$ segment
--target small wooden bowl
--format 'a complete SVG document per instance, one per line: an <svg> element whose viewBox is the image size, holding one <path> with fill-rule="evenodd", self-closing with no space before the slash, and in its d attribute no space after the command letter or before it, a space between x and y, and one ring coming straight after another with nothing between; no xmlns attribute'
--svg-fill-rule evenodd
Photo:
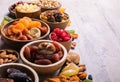
<svg viewBox="0 0 120 82"><path fill-rule="evenodd" d="M30 67L26 65L18 63L6 63L8 64L4 64L0 65L0 78L5 78L6 77L7 79L7 74L6 70L9 68L14 68L19 70L25 73L27 73L27 75L31 78L33 82L39 82L39 78L36 72Z"/></svg>
<svg viewBox="0 0 120 82"><path fill-rule="evenodd" d="M66 14L68 17L68 19L63 22L50 22L46 20L42 19L42 15L49 13L55 12L59 10L47 10L49 11L42 12L40 15L40 19L46 23L50 26L50 30L51 32L56 28L65 29L67 27L69 20L69 15L67 13L63 13Z"/></svg>
<svg viewBox="0 0 120 82"><path fill-rule="evenodd" d="M71 48L72 38L71 36L71 39L67 41L63 42L58 42L61 44L66 48L67 52L69 52ZM49 38L50 40L55 41L51 39L51 35L50 33Z"/></svg>
<svg viewBox="0 0 120 82"><path fill-rule="evenodd" d="M19 18L25 17L26 16L31 18L35 18L39 19L39 16L41 12L41 7L39 6L38 5L39 9L33 12L21 12L15 9L16 13L16 17ZM28 4L33 4L31 3L26 3ZM25 3L27 2L23 2ZM37 5L36 3L35 5Z"/></svg>
<svg viewBox="0 0 120 82"><path fill-rule="evenodd" d="M6 51L7 55L8 55L12 54L16 56L17 59L13 61L9 62L5 62L8 63L18 63L19 61L19 54L16 50L8 49L2 49L1 51L0 49L0 54L4 51ZM4 62L3 64L5 64ZM1 56L1 58L2 58L2 57ZM4 57L4 59L5 59L5 58Z"/></svg>
<svg viewBox="0 0 120 82"><path fill-rule="evenodd" d="M33 20L41 22L41 24L47 27L48 31L47 33L42 36L39 37L39 38L32 40L14 40L7 37L4 32L4 29L8 28L8 26L12 24L14 22L20 19L17 19L8 23L3 27L1 29L1 35L3 40L7 45L12 46L10 47L16 50L22 49L21 48L22 46L29 42L37 40L44 39L49 35L50 31L50 27L44 22L40 20L31 18Z"/></svg>
<svg viewBox="0 0 120 82"><path fill-rule="evenodd" d="M62 6L61 3L58 2L59 6L52 8L41 7L41 12L43 12L49 10L56 10L60 8Z"/></svg>
<svg viewBox="0 0 120 82"><path fill-rule="evenodd" d="M42 74L53 74L54 73L62 67L66 60L67 56L67 51L65 47L59 43L57 41L58 46L59 44L61 48L62 48L63 52L64 53L62 58L58 61L54 63L47 65L39 65L31 62L26 59L24 55L24 49L28 46L33 45L37 45L41 42L54 42L50 40L38 40L36 41L35 41L28 43L22 47L20 51L20 55L21 59L23 62L24 63L29 66L33 68L33 69L37 71L37 73Z"/></svg>

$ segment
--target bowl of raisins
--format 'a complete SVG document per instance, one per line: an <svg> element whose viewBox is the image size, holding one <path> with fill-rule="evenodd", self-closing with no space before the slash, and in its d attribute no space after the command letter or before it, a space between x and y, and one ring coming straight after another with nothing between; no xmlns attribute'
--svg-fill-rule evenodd
<svg viewBox="0 0 120 82"><path fill-rule="evenodd" d="M8 63L0 65L0 82L39 82L39 78L35 70L34 70L30 67L26 65L18 63Z"/></svg>
<svg viewBox="0 0 120 82"><path fill-rule="evenodd" d="M65 47L59 43L51 40L38 40L36 41L35 41L28 43L21 48L20 53L21 60L27 65L31 67L35 70L38 72L36 73L43 74L52 74L54 73L62 67L66 60L67 56L67 51Z"/></svg>
<svg viewBox="0 0 120 82"><path fill-rule="evenodd" d="M69 20L69 15L68 14L64 12L60 12L60 10L47 10L49 11L42 12L40 15L40 19L45 22L50 26L50 31L52 31L56 28L57 28L65 29L67 27Z"/></svg>

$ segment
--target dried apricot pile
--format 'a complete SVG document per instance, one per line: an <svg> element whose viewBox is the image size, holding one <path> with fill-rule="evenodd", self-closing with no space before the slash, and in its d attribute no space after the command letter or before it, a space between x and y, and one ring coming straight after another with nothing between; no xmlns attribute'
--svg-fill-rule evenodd
<svg viewBox="0 0 120 82"><path fill-rule="evenodd" d="M18 40L29 40L36 39L42 36L47 33L48 29L47 27L42 25L41 22L34 20L30 19L32 18L26 17L24 17L20 19L15 21L10 25L6 28L5 29L4 31L6 36L11 39Z"/></svg>

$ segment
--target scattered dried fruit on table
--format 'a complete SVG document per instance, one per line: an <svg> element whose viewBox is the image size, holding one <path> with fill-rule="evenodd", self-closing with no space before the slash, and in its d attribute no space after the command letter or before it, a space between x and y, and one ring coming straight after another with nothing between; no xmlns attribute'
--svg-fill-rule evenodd
<svg viewBox="0 0 120 82"><path fill-rule="evenodd" d="M84 80L82 81L84 82L92 82L92 80L86 79Z"/></svg>
<svg viewBox="0 0 120 82"><path fill-rule="evenodd" d="M80 72L79 78L82 80L83 80L87 77L87 73L85 72Z"/></svg>
<svg viewBox="0 0 120 82"><path fill-rule="evenodd" d="M77 75L79 72L79 68L76 64L72 63L69 64L63 68L60 74L60 77L62 75L66 76L70 76Z"/></svg>
<svg viewBox="0 0 120 82"><path fill-rule="evenodd" d="M76 45L76 42L72 42L71 45L71 49L75 49Z"/></svg>
<svg viewBox="0 0 120 82"><path fill-rule="evenodd" d="M79 64L80 62L80 58L79 54L78 54L74 52L69 52L67 58L66 63L68 64L72 62L76 64Z"/></svg>

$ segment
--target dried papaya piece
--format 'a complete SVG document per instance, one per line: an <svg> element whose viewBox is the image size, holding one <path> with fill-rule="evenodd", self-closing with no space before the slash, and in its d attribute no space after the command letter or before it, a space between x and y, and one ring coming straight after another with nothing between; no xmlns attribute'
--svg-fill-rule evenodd
<svg viewBox="0 0 120 82"><path fill-rule="evenodd" d="M29 27L30 22L28 22L30 21L24 18L23 18L19 20L19 23L22 23L26 28Z"/></svg>
<svg viewBox="0 0 120 82"><path fill-rule="evenodd" d="M29 28L37 27L41 27L41 23L37 21L32 21L30 24Z"/></svg>
<svg viewBox="0 0 120 82"><path fill-rule="evenodd" d="M29 21L30 23L32 21L31 18L27 17L24 17L21 19L25 19Z"/></svg>
<svg viewBox="0 0 120 82"><path fill-rule="evenodd" d="M16 27L12 27L12 32L16 34L23 31L25 28L23 24L21 23L19 23L14 26Z"/></svg>

